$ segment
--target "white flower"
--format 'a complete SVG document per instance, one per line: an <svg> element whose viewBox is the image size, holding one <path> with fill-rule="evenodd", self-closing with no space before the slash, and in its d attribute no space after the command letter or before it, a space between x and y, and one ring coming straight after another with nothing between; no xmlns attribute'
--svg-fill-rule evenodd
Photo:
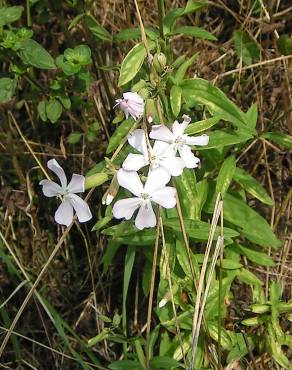
<svg viewBox="0 0 292 370"><path fill-rule="evenodd" d="M156 224L156 217L152 207L152 202L156 203L165 208L173 208L176 204L176 189L165 185L168 183L170 177L168 172L160 168L150 172L144 187L136 171L127 171L123 169L120 169L117 174L117 178L120 185L130 191L136 197L119 200L113 205L113 214L116 219L124 218L128 220L132 217L135 211L139 208L139 210L135 220L135 224L138 229L141 230L145 228L154 227Z"/></svg>
<svg viewBox="0 0 292 370"><path fill-rule="evenodd" d="M135 120L143 115L144 111L144 101L142 97L135 92L125 92L127 93L123 93L123 99L118 99L116 100L117 104L113 107L119 106L124 112L127 119L128 118L130 114Z"/></svg>
<svg viewBox="0 0 292 370"><path fill-rule="evenodd" d="M63 169L54 158L47 162L47 167L55 173L60 178L61 186L53 181L49 180L42 180L39 184L43 186L42 191L46 197L57 197L61 198L62 202L55 213L55 221L60 224L68 226L70 225L73 219L73 208L77 215L79 222L86 222L92 218L91 212L86 202L74 193L79 193L84 192L85 179L83 175L73 174L70 183L67 185L67 179Z"/></svg>
<svg viewBox="0 0 292 370"><path fill-rule="evenodd" d="M178 151L184 163L187 168L194 168L198 166L200 159L194 156L191 150L190 146L194 145L203 146L207 145L209 141L209 136L205 134L201 135L202 136L191 137L184 133L187 127L191 120L189 116L183 114L183 119L184 119L182 123L175 121L172 126L172 131L164 125L153 125L150 134L150 138L162 141L170 144L172 150L175 155Z"/></svg>
<svg viewBox="0 0 292 370"><path fill-rule="evenodd" d="M170 146L169 144L162 141L155 141L153 148L149 145L147 147L145 131L142 129L135 129L133 133L128 136L128 140L129 144L142 154L129 154L125 160L123 164L123 168L129 171L137 171L141 168L145 166L150 164L150 169L152 170L161 167L165 168L172 176L177 176L181 175L185 166L183 160L180 158L175 156L175 153L171 150L169 150Z"/></svg>

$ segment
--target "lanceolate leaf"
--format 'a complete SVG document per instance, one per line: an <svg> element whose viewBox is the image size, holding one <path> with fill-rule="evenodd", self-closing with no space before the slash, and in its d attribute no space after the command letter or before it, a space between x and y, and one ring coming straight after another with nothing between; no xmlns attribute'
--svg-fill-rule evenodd
<svg viewBox="0 0 292 370"><path fill-rule="evenodd" d="M170 92L170 98L171 108L174 116L176 117L179 115L181 108L181 101L182 91L180 87L175 85L173 85Z"/></svg>
<svg viewBox="0 0 292 370"><path fill-rule="evenodd" d="M266 191L257 180L245 171L243 169L237 168L236 169L234 175L234 180L240 184L243 188L244 189L262 202L268 205L273 205L273 201Z"/></svg>
<svg viewBox="0 0 292 370"><path fill-rule="evenodd" d="M193 63L198 56L198 53L197 53L192 56L192 57L188 59L179 66L175 74L174 79L175 83L179 85L183 80L188 69Z"/></svg>
<svg viewBox="0 0 292 370"><path fill-rule="evenodd" d="M260 252L251 248L236 244L231 246L230 245L230 249L235 252L245 256L246 257L251 261L257 264L265 266L274 266L274 262L272 258L265 253L264 252Z"/></svg>
<svg viewBox="0 0 292 370"><path fill-rule="evenodd" d="M237 131L226 129L216 131L212 131L208 133L210 140L209 139L209 144L207 146L195 148L198 150L203 150L213 148L220 148L220 147L232 145L240 143L244 143L252 138L252 135L248 133L242 132L237 130Z"/></svg>
<svg viewBox="0 0 292 370"><path fill-rule="evenodd" d="M129 132L134 123L134 121L132 117L130 117L122 122L118 128L116 130L110 139L107 149L106 154L110 153L115 149L118 147L118 146L127 135Z"/></svg>
<svg viewBox="0 0 292 370"><path fill-rule="evenodd" d="M246 116L221 90L214 86L209 82L203 79L193 79L191 80L186 80L181 84L183 97L186 102L189 106L193 106L196 104L201 104L205 105L212 115L220 115L222 119L230 122L237 127L241 129L246 133L255 134L255 130L249 127Z"/></svg>
<svg viewBox="0 0 292 370"><path fill-rule="evenodd" d="M233 177L236 167L236 163L235 158L232 154L232 156L228 157L223 163L221 167L217 178L216 187L216 194L221 193L222 197L223 197L225 193L228 189Z"/></svg>
<svg viewBox="0 0 292 370"><path fill-rule="evenodd" d="M208 240L210 229L210 224L206 222L189 220L185 219L184 223L187 234L192 238L200 240ZM171 218L163 221L165 226L172 229L177 232L181 233L181 229L179 219L175 218ZM224 228L224 236L228 239L235 237L239 235L236 231L229 228ZM216 227L215 240L219 237L221 232L220 227Z"/></svg>
<svg viewBox="0 0 292 370"><path fill-rule="evenodd" d="M217 38L209 32L202 28L191 26L183 26L178 28L177 28L171 32L171 35L183 34L184 35L193 37L201 39L205 39L213 41L217 40Z"/></svg>
<svg viewBox="0 0 292 370"><path fill-rule="evenodd" d="M261 136L268 140L270 140L277 144L282 146L288 149L292 149L292 136L290 135L279 132L266 132Z"/></svg>
<svg viewBox="0 0 292 370"><path fill-rule="evenodd" d="M237 226L240 230L241 234L251 241L262 246L277 248L281 245L281 242L277 239L269 225L266 220L250 207L241 200L235 197L230 194L226 193L224 199L224 219L232 224Z"/></svg>
<svg viewBox="0 0 292 370"><path fill-rule="evenodd" d="M204 131L218 123L220 120L220 116L216 116L203 120L191 123L190 123L186 129L186 134L191 135Z"/></svg>
<svg viewBox="0 0 292 370"><path fill-rule="evenodd" d="M121 86L125 85L125 84L133 79L139 71L142 66L142 65L147 54L146 50L143 44L139 43L139 44L135 45L129 52L123 61L121 67L119 80L118 85ZM148 45L149 49L152 49L155 45L155 43L151 41L148 41Z"/></svg>
<svg viewBox="0 0 292 370"><path fill-rule="evenodd" d="M196 11L197 10L204 8L206 5L205 1L200 1L188 0L188 1L185 8L179 8L172 10L166 14L164 18L163 23L164 34L167 35L172 29L177 19L182 16Z"/></svg>

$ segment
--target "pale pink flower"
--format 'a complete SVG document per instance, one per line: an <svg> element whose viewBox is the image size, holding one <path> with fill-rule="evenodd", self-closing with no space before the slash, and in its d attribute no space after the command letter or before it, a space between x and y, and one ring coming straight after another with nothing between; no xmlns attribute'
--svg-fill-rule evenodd
<svg viewBox="0 0 292 370"><path fill-rule="evenodd" d="M139 118L143 115L144 111L144 101L142 97L135 92L125 92L127 93L123 93L123 99L118 99L116 100L117 104L113 107L119 106L124 112L127 119L131 115L135 120Z"/></svg>

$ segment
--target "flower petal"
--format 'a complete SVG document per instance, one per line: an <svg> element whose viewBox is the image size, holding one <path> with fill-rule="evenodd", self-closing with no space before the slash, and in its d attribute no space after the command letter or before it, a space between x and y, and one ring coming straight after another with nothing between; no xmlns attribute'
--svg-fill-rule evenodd
<svg viewBox="0 0 292 370"><path fill-rule="evenodd" d="M136 171L150 163L149 162L142 154L134 154L130 153L125 160L122 165L125 170L130 171Z"/></svg>
<svg viewBox="0 0 292 370"><path fill-rule="evenodd" d="M183 135L185 130L189 123L190 123L191 119L189 116L185 115L183 115L183 122L181 123L177 122L179 121L174 121L172 128L173 134L176 136L181 136Z"/></svg>
<svg viewBox="0 0 292 370"><path fill-rule="evenodd" d="M152 170L149 170L148 177L144 187L144 191L148 194L151 195L156 191L164 187L170 180L171 176L169 172L164 168L160 167L157 168Z"/></svg>
<svg viewBox="0 0 292 370"><path fill-rule="evenodd" d="M139 207L141 203L141 199L136 197L134 198L128 198L120 200L119 200L114 204L112 212L113 212L113 216L118 219L123 218L127 219L128 220L132 217L135 210Z"/></svg>
<svg viewBox="0 0 292 370"><path fill-rule="evenodd" d="M194 168L198 167L199 163L200 163L200 159L196 157L195 156L192 152L190 147L186 145L182 145L179 149L179 151L180 155L184 162L186 167L189 168Z"/></svg>
<svg viewBox="0 0 292 370"><path fill-rule="evenodd" d="M58 177L59 178L63 189L65 189L67 185L67 181L65 173L63 169L58 163L55 159L52 159L47 162L47 167L55 173Z"/></svg>
<svg viewBox="0 0 292 370"><path fill-rule="evenodd" d="M42 185L42 189L43 193L46 197L52 197L63 194L63 190L60 185L50 180L47 180L45 179L39 182L41 183L38 184Z"/></svg>
<svg viewBox="0 0 292 370"><path fill-rule="evenodd" d="M192 145L203 146L208 145L209 141L209 136L205 134L202 135L193 137L186 135L185 134L184 140L187 145Z"/></svg>
<svg viewBox="0 0 292 370"><path fill-rule="evenodd" d="M185 164L181 157L177 157L172 155L172 156L165 157L160 163L162 167L166 168L170 173L173 176L179 176L182 174L184 167L185 169Z"/></svg>
<svg viewBox="0 0 292 370"><path fill-rule="evenodd" d="M127 93L123 93L123 98L132 102L140 104L143 104L144 100L143 99L138 93L134 92L125 92Z"/></svg>
<svg viewBox="0 0 292 370"><path fill-rule="evenodd" d="M145 131L142 129L137 129L133 131L133 133L128 135L128 140L129 144L141 153L148 156L147 144L146 142Z"/></svg>
<svg viewBox="0 0 292 370"><path fill-rule="evenodd" d="M55 220L58 224L65 225L68 227L71 223L73 219L73 208L69 200L65 199L67 200L62 201L62 202L55 213L55 217L54 215Z"/></svg>
<svg viewBox="0 0 292 370"><path fill-rule="evenodd" d="M84 222L89 221L92 217L92 215L88 205L84 200L77 195L75 194L68 194L67 198L76 212L79 222Z"/></svg>
<svg viewBox="0 0 292 370"><path fill-rule="evenodd" d="M176 203L176 189L173 187L165 187L161 189L152 194L152 200L156 203L160 205L165 208L171 208L175 207Z"/></svg>
<svg viewBox="0 0 292 370"><path fill-rule="evenodd" d="M69 193L80 193L85 191L85 177L81 175L75 174L73 174L70 182L68 185L67 189Z"/></svg>
<svg viewBox="0 0 292 370"><path fill-rule="evenodd" d="M170 144L166 142L158 140L157 139L154 143L153 148L153 154L158 156L168 152L170 147Z"/></svg>
<svg viewBox="0 0 292 370"><path fill-rule="evenodd" d="M143 186L141 181L137 173L138 172L131 171L127 171L123 169L120 169L117 174L117 178L119 185L125 188L135 195L138 196L143 192Z"/></svg>
<svg viewBox="0 0 292 370"><path fill-rule="evenodd" d="M152 129L149 135L150 138L153 139L164 141L170 143L172 143L175 137L173 133L164 125L152 125Z"/></svg>
<svg viewBox="0 0 292 370"><path fill-rule="evenodd" d="M143 203L140 208L136 217L135 222L136 227L140 230L142 230L145 228L154 227L156 224L156 217L154 212L150 201L146 201L148 202Z"/></svg>

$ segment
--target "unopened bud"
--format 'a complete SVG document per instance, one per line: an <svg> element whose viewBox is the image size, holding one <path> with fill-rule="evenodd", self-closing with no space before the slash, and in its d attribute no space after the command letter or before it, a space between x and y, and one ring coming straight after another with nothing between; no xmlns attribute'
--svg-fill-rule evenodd
<svg viewBox="0 0 292 370"><path fill-rule="evenodd" d="M108 180L108 176L106 173L100 172L102 173L97 173L93 175L89 176L85 178L85 189L87 190L101 185L106 181Z"/></svg>
<svg viewBox="0 0 292 370"><path fill-rule="evenodd" d="M154 122L158 122L158 116L155 104L155 101L152 99L147 99L146 102L146 116L148 123L152 124L154 120Z"/></svg>
<svg viewBox="0 0 292 370"><path fill-rule="evenodd" d="M154 56L153 61L153 65L155 69L158 73L161 73L164 69L166 65L167 61L166 56L162 53L156 53Z"/></svg>
<svg viewBox="0 0 292 370"><path fill-rule="evenodd" d="M117 176L115 174L108 189L104 195L102 199L102 204L109 205L110 205L112 201L115 197L119 189L119 184L117 180Z"/></svg>

